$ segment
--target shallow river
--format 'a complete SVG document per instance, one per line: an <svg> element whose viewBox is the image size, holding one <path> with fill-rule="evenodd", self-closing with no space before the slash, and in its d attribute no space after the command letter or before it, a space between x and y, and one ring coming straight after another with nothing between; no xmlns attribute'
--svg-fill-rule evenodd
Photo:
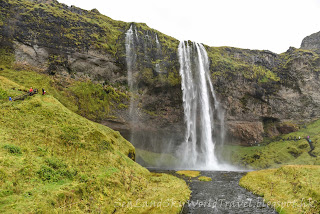
<svg viewBox="0 0 320 214"><path fill-rule="evenodd" d="M212 181L207 182L196 179L191 179L191 183L188 178L186 180L192 191L191 198L185 205L182 212L184 214L190 214L227 213L236 213L234 214L243 213L278 213L260 197L255 195L243 188L239 186L239 179L247 173L245 172L232 172L210 171L201 171L201 176L211 177ZM149 170L156 172L163 172L172 174L182 178L172 171Z"/></svg>

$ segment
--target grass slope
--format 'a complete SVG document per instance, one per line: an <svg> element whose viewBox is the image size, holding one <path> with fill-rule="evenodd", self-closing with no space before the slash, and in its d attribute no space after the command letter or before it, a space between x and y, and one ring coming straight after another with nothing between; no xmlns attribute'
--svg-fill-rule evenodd
<svg viewBox="0 0 320 214"><path fill-rule="evenodd" d="M263 196L266 201L265 204L275 207L279 213L320 213L320 166L311 166L301 165L299 166L289 165L287 166L283 166L277 169L272 169L250 172L240 180L240 185L256 194Z"/></svg>
<svg viewBox="0 0 320 214"><path fill-rule="evenodd" d="M276 140L266 145L261 143L261 146L246 147L236 146L226 146L224 153L226 157L229 152L230 158L232 163L249 168L260 169L274 167L278 167L284 165L320 165L320 119L311 123L304 128L302 128L296 132L293 132L289 134L278 137ZM312 157L308 152L310 151L310 147L308 143L305 138L309 135L315 148L312 152L313 156L314 155L318 157ZM294 138L298 139L299 135L302 140L289 140Z"/></svg>
<svg viewBox="0 0 320 214"><path fill-rule="evenodd" d="M46 96L36 95L23 101L10 102L3 99L0 104L0 213L49 213L64 212L81 213L86 212L101 213L144 213L177 213L181 208L181 204L186 201L190 193L185 182L173 176L162 174L154 174L137 164L127 156L134 156L134 147L118 133L106 127L88 120L76 114L67 108L51 95ZM23 89L28 86L21 85L5 77L0 74L0 91L9 96L21 94ZM157 206L157 202L165 203L166 200L170 200L170 206ZM40 79L38 88L42 87L41 83L48 84ZM31 85L31 81L24 84Z"/></svg>

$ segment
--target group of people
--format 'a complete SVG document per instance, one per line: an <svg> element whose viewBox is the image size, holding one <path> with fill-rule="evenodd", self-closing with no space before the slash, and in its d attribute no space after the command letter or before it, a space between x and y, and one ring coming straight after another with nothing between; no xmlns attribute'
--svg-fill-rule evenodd
<svg viewBox="0 0 320 214"><path fill-rule="evenodd" d="M29 90L29 95L31 96L39 91L37 90L39 89L33 89L32 86ZM44 88L42 88L42 95L45 95L46 92Z"/></svg>
<svg viewBox="0 0 320 214"><path fill-rule="evenodd" d="M28 95L31 96L35 94L36 93L38 93L38 89L33 89L31 86L28 92ZM42 95L45 95L46 93L45 89L43 87L42 89ZM9 97L9 101L13 101L12 97Z"/></svg>
<svg viewBox="0 0 320 214"><path fill-rule="evenodd" d="M289 137L288 136L287 141L292 140L296 141L301 139L300 135L299 137L293 136L295 137ZM286 139L282 139L283 141Z"/></svg>
<svg viewBox="0 0 320 214"><path fill-rule="evenodd" d="M29 90L29 92L30 96L34 94L35 92L36 94L38 90L37 89L33 89L32 86ZM42 88L42 95L45 95L46 91Z"/></svg>

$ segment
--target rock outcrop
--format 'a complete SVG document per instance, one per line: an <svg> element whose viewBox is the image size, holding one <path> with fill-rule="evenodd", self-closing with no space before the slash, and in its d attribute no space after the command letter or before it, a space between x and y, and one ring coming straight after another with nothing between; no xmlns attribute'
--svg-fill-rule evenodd
<svg viewBox="0 0 320 214"><path fill-rule="evenodd" d="M301 49L312 50L318 53L320 53L320 32L316 32L318 33L315 33L311 35L304 38L301 44Z"/></svg>

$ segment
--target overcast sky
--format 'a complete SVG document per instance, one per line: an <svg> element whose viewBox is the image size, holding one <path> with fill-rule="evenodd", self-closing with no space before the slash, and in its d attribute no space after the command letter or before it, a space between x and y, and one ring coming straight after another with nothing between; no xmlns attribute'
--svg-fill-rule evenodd
<svg viewBox="0 0 320 214"><path fill-rule="evenodd" d="M144 22L150 27L158 30L179 40L190 40L206 44L212 46L228 46L251 49L268 50L278 53L284 52L291 46L299 48L303 38L309 35L320 31L320 0L192 0L157 0L159 1L150 0L58 0L59 2L89 10L96 8L103 14L108 16L113 19L129 22Z"/></svg>

